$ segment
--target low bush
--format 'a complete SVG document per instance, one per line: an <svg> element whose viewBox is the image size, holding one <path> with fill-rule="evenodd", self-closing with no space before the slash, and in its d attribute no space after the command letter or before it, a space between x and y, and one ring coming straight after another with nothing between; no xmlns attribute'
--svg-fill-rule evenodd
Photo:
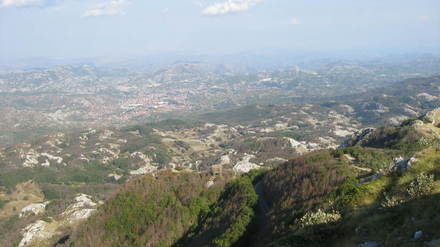
<svg viewBox="0 0 440 247"><path fill-rule="evenodd" d="M405 201L398 198L398 197L394 195L390 195L384 192L384 199L380 204L382 208L392 208L399 205L400 204L404 202Z"/></svg>
<svg viewBox="0 0 440 247"><path fill-rule="evenodd" d="M411 181L407 189L407 192L410 198L411 199L413 199L430 194L434 189L434 175L430 175L423 173L422 173L417 176L415 180Z"/></svg>
<svg viewBox="0 0 440 247"><path fill-rule="evenodd" d="M298 220L298 224L303 228L309 226L332 223L337 221L341 219L341 215L339 212L335 211L328 213L327 213L320 209L316 210L318 211L312 212L308 212L302 217Z"/></svg>

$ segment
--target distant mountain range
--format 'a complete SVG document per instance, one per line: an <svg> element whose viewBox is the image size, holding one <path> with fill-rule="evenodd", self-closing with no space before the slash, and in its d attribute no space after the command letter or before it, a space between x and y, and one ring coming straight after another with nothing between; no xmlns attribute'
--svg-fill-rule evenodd
<svg viewBox="0 0 440 247"><path fill-rule="evenodd" d="M400 81L411 78L431 77L440 71L440 59L430 56L424 56L396 62L385 60L372 63L342 61L327 63L313 69L308 69L298 66L275 70L251 70L244 67L227 64L195 63L179 63L142 70L104 68L87 65L69 66L61 66L45 69L35 69L19 71L0 71L0 113L3 117L0 126L0 141L7 144L16 143L33 137L58 131L76 130L105 125L123 125L140 121L156 121L174 116L191 115L210 111L231 109L251 104L294 104L357 101L379 93L384 87L384 91L394 90L394 94L405 94L403 85L393 90ZM435 106L437 88L433 87L432 91L424 91L420 88L420 94L427 93L432 104L429 108Z"/></svg>

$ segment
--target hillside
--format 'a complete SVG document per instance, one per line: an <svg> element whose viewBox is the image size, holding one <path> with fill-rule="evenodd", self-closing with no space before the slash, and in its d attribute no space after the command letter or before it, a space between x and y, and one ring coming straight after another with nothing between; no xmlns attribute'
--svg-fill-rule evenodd
<svg viewBox="0 0 440 247"><path fill-rule="evenodd" d="M338 136L333 135L331 130L322 125L320 132L332 134L335 138L325 138L316 136L301 137L299 128L295 124L283 123L292 111L287 107L276 107L260 106L276 112L283 108L287 110L275 117L262 115L255 117L252 122L240 124L217 124L201 121L168 120L156 123L147 123L118 128L90 129L68 133L58 133L0 149L0 241L1 245L14 246L22 242L24 236L33 236L39 234L25 233L26 229L38 230L45 229L52 233L41 236L45 238L55 235L72 225L70 215L77 215L76 211L95 210L98 202L107 200L118 190L119 186L140 176L170 170L176 173L191 171L208 173L216 171L226 174L232 172L239 174L255 168L274 166L302 153L336 145ZM75 207L78 197L82 199L84 194L93 202L91 207L80 206L73 213L69 208ZM330 120L326 119L325 113L314 113L312 108L302 115L307 118L312 113L330 125ZM313 125L304 125L300 128L312 132ZM77 220L82 220L91 215L88 213Z"/></svg>
<svg viewBox="0 0 440 247"><path fill-rule="evenodd" d="M43 136L32 141L6 147L0 150L0 246L31 246L40 241L57 241L66 235L71 242L82 240L80 247L88 243L91 247L108 238L107 245L141 245L145 243L182 246L191 245L213 246L215 242L221 246L236 243L240 246L252 245L258 242L269 244L269 239L255 240L250 236L270 236L271 240L286 237L298 228L297 221L307 213L338 212L330 215L339 218L348 210L348 206L334 208L329 201L328 194L334 194L344 183L367 184L372 179L392 176L390 165L411 162L417 164L421 155L428 154L435 160L438 154L436 147L440 138L438 108L419 118L409 118L395 127L364 128L363 122L351 119L350 105L332 103L297 105L252 105L227 111L200 115L192 120L171 120L133 125L127 127L94 129ZM174 196L187 189L173 186L186 176L195 176L191 196L194 200L211 191L207 187L220 183L217 191L204 202L202 211L183 201L178 209L169 209L185 219L171 230L159 227L166 241L161 243L162 236L150 243L150 228L132 229L128 221L126 229L100 229L106 220L106 214L117 215L121 207L126 207L120 202L111 203L119 195L131 197L130 190L139 191L133 206L149 202L150 195L140 191L161 190L177 191ZM91 226L98 231L92 236L82 235L74 230L97 210L107 210ZM364 199L379 206L383 191L391 189L389 184L380 184L376 198ZM241 175L255 169L268 172L241 177ZM403 198L406 184L391 190L399 191L398 196ZM160 192L157 204L151 205L153 212L161 209ZM174 215L160 215L171 222ZM161 181L162 187L155 187L153 181ZM233 222L240 222L234 228L227 227ZM417 177L416 172L402 184ZM198 174L205 174L206 178L199 180ZM343 140L342 148L330 151L338 146ZM430 79L431 87L438 82ZM159 180L147 180L152 175ZM110 209L100 209L102 203ZM398 109L399 103L389 109ZM145 221L156 224L149 218ZM386 113L376 111L379 116ZM119 231L120 237L113 231ZM115 240L105 235L110 234ZM131 240L126 240L127 233Z"/></svg>
<svg viewBox="0 0 440 247"><path fill-rule="evenodd" d="M123 187L120 192L101 207L80 229L69 236L69 242L75 246L100 246L95 244L110 242L101 246L143 246L147 243L156 243L151 246L434 246L438 246L440 242L440 179L440 139L437 135L439 118L437 110L410 124L406 122L390 131L403 134L387 135L386 140L392 143L406 143L408 135L420 135L420 139L431 138L433 142L425 142L410 149L404 145L371 145L367 140L373 138L377 144L384 133L381 129L371 131L368 137L361 137L365 140L340 149L317 151L293 159L270 170L264 170L233 178L224 175L222 181L215 180L207 186L202 186L207 180L194 173L173 176L157 175L158 186L150 184L151 176L142 177ZM186 195L192 201L204 201L203 211L191 210L191 204L181 206L182 200L168 204L175 196L168 196L168 190L175 191L176 195ZM148 198L148 194L154 195L157 191L163 191L158 197L154 196L143 204L141 212L135 209L138 199L127 199L128 194L137 198ZM156 221L137 226L145 217L169 223L163 235L153 234L165 226ZM198 182L192 179L176 188L173 181L191 177L203 178ZM179 220L184 216L174 217L181 212L194 212L185 222L185 228ZM168 215L167 205L179 208L172 210L173 215ZM201 185L189 192L187 186L195 186L190 181ZM163 209L149 211L149 205ZM204 199L212 193L214 199ZM155 231L150 231L147 227L154 227ZM126 232L124 223L131 231ZM137 213L141 214L135 217L129 215ZM163 185L162 180L171 181ZM416 132L427 129L431 131Z"/></svg>
<svg viewBox="0 0 440 247"><path fill-rule="evenodd" d="M184 234L191 226L197 222L198 217L206 212L211 204L217 200L228 176L222 177L214 177L207 174L197 174L192 172L182 173L166 173L157 173L155 177L147 176L132 181L122 187L120 192L111 200L100 208L98 212L79 228L79 232L72 236L75 246L170 246Z"/></svg>

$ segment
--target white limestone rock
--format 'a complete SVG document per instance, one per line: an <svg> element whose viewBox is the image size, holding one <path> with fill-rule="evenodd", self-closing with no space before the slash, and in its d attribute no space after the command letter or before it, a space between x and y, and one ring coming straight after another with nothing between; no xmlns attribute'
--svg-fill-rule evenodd
<svg viewBox="0 0 440 247"><path fill-rule="evenodd" d="M206 188L210 188L211 187L214 185L214 181L212 180L211 180L207 182L205 186Z"/></svg>
<svg viewBox="0 0 440 247"><path fill-rule="evenodd" d="M296 141L296 140L292 138L287 138L287 137L284 139L288 140L292 148L296 148L302 146L304 145L300 142L298 141Z"/></svg>
<svg viewBox="0 0 440 247"><path fill-rule="evenodd" d="M25 156L25 160L23 164L21 165L24 167L29 167L31 168L37 166L39 163L38 158L38 154L32 149L31 148Z"/></svg>
<svg viewBox="0 0 440 247"><path fill-rule="evenodd" d="M49 223L46 222L41 220L36 221L36 222L29 225L25 228L23 230L23 237L18 246L21 247L28 246L32 246L33 242L37 239L48 239L52 237L56 233L47 230Z"/></svg>
<svg viewBox="0 0 440 247"><path fill-rule="evenodd" d="M137 158L142 160L143 162L144 160L145 165L150 165L152 161L151 160L148 156L142 153L137 151L138 152L135 152L131 154L130 155L131 158Z"/></svg>
<svg viewBox="0 0 440 247"><path fill-rule="evenodd" d="M72 224L79 221L84 220L90 217L96 210L97 209L79 209L81 210L77 210L73 211L65 221L68 224Z"/></svg>
<svg viewBox="0 0 440 247"><path fill-rule="evenodd" d="M100 134L98 138L100 141L104 141L110 138L111 138L114 133L113 131L107 129L105 130Z"/></svg>
<svg viewBox="0 0 440 247"><path fill-rule="evenodd" d="M333 131L334 135L335 135L339 137L345 137L349 136L353 134L353 132L348 130L342 129L336 129Z"/></svg>
<svg viewBox="0 0 440 247"><path fill-rule="evenodd" d="M233 168L234 171L238 173L247 173L254 169L258 169L262 168L258 165L250 162L250 158L251 159L256 157L253 155L245 155L242 159L241 161L237 162L235 166Z"/></svg>
<svg viewBox="0 0 440 247"><path fill-rule="evenodd" d="M116 181L117 181L122 178L122 175L116 174L117 173L112 173L107 176L110 177L114 179Z"/></svg>
<svg viewBox="0 0 440 247"><path fill-rule="evenodd" d="M42 153L41 152L40 157L42 156L45 157L49 160L56 162L57 164L61 164L63 162L63 158L61 157L56 156L46 153Z"/></svg>
<svg viewBox="0 0 440 247"><path fill-rule="evenodd" d="M98 204L93 201L91 197L91 196L84 194L78 194L75 198L75 203L72 204L68 206L68 207L61 215L64 219L65 224L72 224L76 222L87 218L88 217L95 211Z"/></svg>
<svg viewBox="0 0 440 247"><path fill-rule="evenodd" d="M411 168L414 163L418 161L416 157L414 156L408 160L407 160L400 156L393 159L394 162L390 168L390 171L397 171L404 172Z"/></svg>
<svg viewBox="0 0 440 247"><path fill-rule="evenodd" d="M223 155L222 157L221 155L220 162L219 164L222 165L227 165L231 163L231 161L229 155Z"/></svg>
<svg viewBox="0 0 440 247"><path fill-rule="evenodd" d="M22 209L19 215L20 218L25 217L31 215L38 215L44 213L45 211L46 206L50 203L48 200L47 202L41 203L33 203L23 208Z"/></svg>
<svg viewBox="0 0 440 247"><path fill-rule="evenodd" d="M31 149L24 155L21 155L21 158L24 158L23 167L28 167L32 168L38 166L38 165L46 167L50 167L50 161L56 162L58 164L62 164L63 160L63 158L47 153L37 153L35 150ZM44 158L44 162L40 164L39 159L42 159L40 158Z"/></svg>
<svg viewBox="0 0 440 247"><path fill-rule="evenodd" d="M19 244L19 247L31 246L35 246L49 239L55 235L60 233L64 227L70 226L79 222L91 216L96 209L99 204L92 200L91 196L84 194L78 194L75 199L75 202L68 207L65 211L56 217L50 218L50 222L39 220L29 225L23 229L23 237ZM30 211L34 208L38 211L42 208L42 204L38 206L29 207L29 210L25 210L25 212ZM47 204L48 202L42 203Z"/></svg>
<svg viewBox="0 0 440 247"><path fill-rule="evenodd" d="M432 124L436 126L439 125L440 125L440 108L437 108L427 113L423 118L423 120Z"/></svg>
<svg viewBox="0 0 440 247"><path fill-rule="evenodd" d="M149 165L142 167L136 170L134 170L130 171L130 175L142 175L154 172L155 171L157 171L157 167Z"/></svg>

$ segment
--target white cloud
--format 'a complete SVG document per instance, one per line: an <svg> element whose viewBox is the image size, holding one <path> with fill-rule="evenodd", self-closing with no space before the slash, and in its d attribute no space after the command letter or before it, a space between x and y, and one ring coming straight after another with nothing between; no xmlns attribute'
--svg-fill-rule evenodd
<svg viewBox="0 0 440 247"><path fill-rule="evenodd" d="M0 8L16 7L20 7L37 6L42 5L47 1L41 0L0 0Z"/></svg>
<svg viewBox="0 0 440 247"><path fill-rule="evenodd" d="M195 1L192 3L196 6L201 7L205 7L206 5L204 2L200 1Z"/></svg>
<svg viewBox="0 0 440 247"><path fill-rule="evenodd" d="M289 20L288 23L288 24L293 25L299 25L300 23L300 22L297 18L293 18Z"/></svg>
<svg viewBox="0 0 440 247"><path fill-rule="evenodd" d="M208 15L223 15L235 12L246 11L248 10L257 4L263 1L264 0L228 0L224 2L219 2L209 6L205 8L202 12L203 14Z"/></svg>
<svg viewBox="0 0 440 247"><path fill-rule="evenodd" d="M109 15L107 16L124 14L124 7L127 3L127 0L111 0L111 1L97 5L95 8L87 10L83 15L83 17L91 17L102 16Z"/></svg>
<svg viewBox="0 0 440 247"><path fill-rule="evenodd" d="M428 16L421 16L419 17L421 21L425 22L430 20L430 17Z"/></svg>

